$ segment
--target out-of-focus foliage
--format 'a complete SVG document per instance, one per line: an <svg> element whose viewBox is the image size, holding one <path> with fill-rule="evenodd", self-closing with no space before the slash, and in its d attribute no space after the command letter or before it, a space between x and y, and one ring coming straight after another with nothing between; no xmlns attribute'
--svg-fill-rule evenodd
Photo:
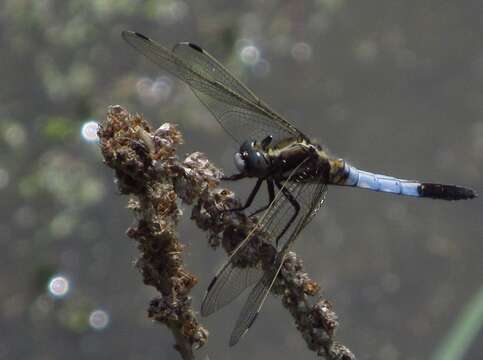
<svg viewBox="0 0 483 360"><path fill-rule="evenodd" d="M432 0L423 2L322 0L304 1L276 0L225 1L141 0L4 0L0 2L0 172L1 214L0 359L97 359L106 358L143 359L176 358L168 332L148 322L145 312L150 293L130 264L137 254L123 232L132 223L109 173L100 161L93 120L101 123L108 105L119 103L158 124L165 121L179 123L189 150L202 150L230 173L233 169L231 157L235 147L184 84L155 68L121 41L120 32L125 28L145 33L167 46L180 41L194 41L210 51L269 103L307 133L359 167L396 176L469 185L481 191L483 183L483 59L481 1L443 2ZM331 189L325 209L298 240L297 248L311 274L325 289L341 319L339 338L362 359L426 359L435 350L464 307L481 286L483 249L481 201L452 204L429 201L416 201L346 189ZM312 357L278 303L269 301L255 326L237 348L228 350L226 334L240 309L236 304L206 320L211 344L199 356L213 358L252 359ZM202 235L187 222L180 225L181 237L187 240L187 262L201 280L193 295L195 307L222 257L210 252ZM468 347L467 359L477 358L483 351L479 338ZM245 195L249 185L237 188Z"/></svg>
<svg viewBox="0 0 483 360"><path fill-rule="evenodd" d="M464 359L468 355L468 350L473 344L477 338L483 327L483 287L467 305L459 318L452 327L445 340L434 354L433 357L434 360L451 360Z"/></svg>

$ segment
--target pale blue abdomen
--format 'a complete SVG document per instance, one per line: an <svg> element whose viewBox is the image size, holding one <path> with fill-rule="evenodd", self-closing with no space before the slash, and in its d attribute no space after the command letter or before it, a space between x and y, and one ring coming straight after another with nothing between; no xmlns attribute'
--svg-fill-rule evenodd
<svg viewBox="0 0 483 360"><path fill-rule="evenodd" d="M400 179L393 177L382 175L360 170L350 165L345 164L344 172L346 176L342 185L350 186L382 192L415 197L421 197L420 189L421 183L416 181L412 181Z"/></svg>
<svg viewBox="0 0 483 360"><path fill-rule="evenodd" d="M405 180L360 170L348 164L341 160L342 164L339 168L338 179L334 184L348 186L352 186L369 190L394 194L413 197L418 197L448 200L458 200L471 199L477 196L476 192L470 188L454 185L436 183L422 182L411 180Z"/></svg>

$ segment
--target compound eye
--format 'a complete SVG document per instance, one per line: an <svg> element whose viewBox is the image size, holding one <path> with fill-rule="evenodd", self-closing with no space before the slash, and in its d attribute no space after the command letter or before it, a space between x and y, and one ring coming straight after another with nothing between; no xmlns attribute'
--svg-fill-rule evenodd
<svg viewBox="0 0 483 360"><path fill-rule="evenodd" d="M237 169L241 172L244 172L246 163L245 162L244 157L243 155L239 153L235 153L234 158L235 165Z"/></svg>
<svg viewBox="0 0 483 360"><path fill-rule="evenodd" d="M250 163L251 164L258 169L262 170L262 169L266 168L267 165L263 156L260 152L256 152L251 156Z"/></svg>

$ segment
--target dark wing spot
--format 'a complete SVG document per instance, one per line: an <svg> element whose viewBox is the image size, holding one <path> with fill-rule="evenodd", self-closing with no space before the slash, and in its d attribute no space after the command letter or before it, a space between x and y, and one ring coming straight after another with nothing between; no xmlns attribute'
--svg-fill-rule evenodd
<svg viewBox="0 0 483 360"><path fill-rule="evenodd" d="M209 292L212 287L215 283L217 279L217 276L215 276L211 281L207 289L207 292Z"/></svg>
<svg viewBox="0 0 483 360"><path fill-rule="evenodd" d="M147 41L150 41L150 39L144 35L136 32L134 34L139 37Z"/></svg>
<svg viewBox="0 0 483 360"><path fill-rule="evenodd" d="M194 49L202 53L203 53L203 49L199 46L193 43L189 43L189 46Z"/></svg>

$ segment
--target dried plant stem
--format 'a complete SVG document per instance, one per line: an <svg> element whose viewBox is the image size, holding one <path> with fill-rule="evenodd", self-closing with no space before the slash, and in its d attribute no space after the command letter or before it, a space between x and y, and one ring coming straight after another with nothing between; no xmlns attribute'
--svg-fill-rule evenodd
<svg viewBox="0 0 483 360"><path fill-rule="evenodd" d="M152 300L148 312L149 317L168 326L177 341L175 347L183 359L194 359L193 350L202 346L207 341L208 333L198 322L191 307L190 290L197 282L196 277L184 269L181 254L184 246L177 240L176 225L182 213L178 206L179 200L188 205L194 205L191 217L202 230L208 232L210 245L215 248L222 245L227 253L231 253L250 230L254 228L256 219L252 219L239 212L229 212L225 210L241 206L232 191L218 188L221 171L214 167L202 153L193 153L181 161L176 154L176 145L181 143L181 135L171 124L165 124L155 131L140 115L133 116L119 106L111 106L109 110L107 120L99 130L101 148L106 164L115 170L117 183L121 193L132 196L128 206L137 214L138 223L127 230L128 236L137 242L140 256L135 264L143 276L144 283L155 287L161 295ZM337 317L328 301L320 297L318 285L304 272L302 260L290 251L271 292L281 296L283 305L289 310L308 347L327 360L351 360L355 358L349 349L333 340L335 330L338 324ZM264 252L273 254L276 250L272 243L261 234L256 233L251 243L264 247ZM263 260L259 251L248 251L246 261L253 264Z"/></svg>
<svg viewBox="0 0 483 360"><path fill-rule="evenodd" d="M188 294L197 281L196 277L184 269L181 254L184 246L177 240L176 225L181 212L177 205L177 198L172 181L173 172L180 171L174 152L174 145L181 141L181 136L171 125L159 130L159 136L155 135L148 123L139 116L133 116L119 106L109 107L107 120L99 129L101 149L106 164L115 170L117 184L121 193L131 196L128 207L136 213L137 223L128 229L127 235L136 241L141 255L136 262L136 266L142 274L144 283L156 288L160 295L151 301L148 311L149 317L158 322L165 324L173 333L176 343L175 348L184 360L194 359L193 349L201 347L207 340L208 332L199 323L191 306L191 299ZM157 168L158 163L163 164L164 168Z"/></svg>

